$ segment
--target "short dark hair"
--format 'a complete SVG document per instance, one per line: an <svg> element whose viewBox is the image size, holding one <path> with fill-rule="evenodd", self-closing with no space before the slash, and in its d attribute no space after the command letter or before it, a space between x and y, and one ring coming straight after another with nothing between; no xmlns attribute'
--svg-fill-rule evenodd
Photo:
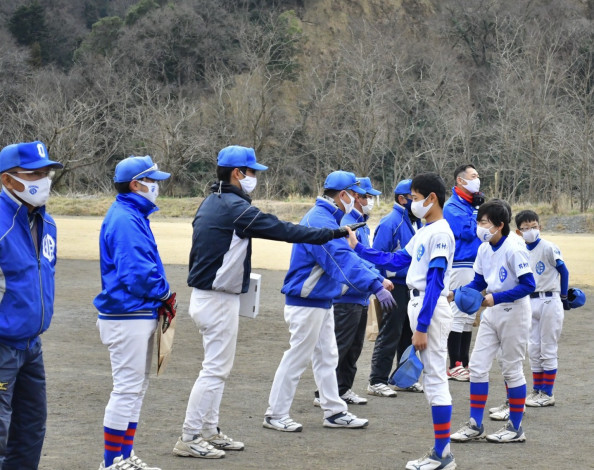
<svg viewBox="0 0 594 470"><path fill-rule="evenodd" d="M343 190L329 189L325 189L323 193L323 195L328 197L333 198L339 193Z"/></svg>
<svg viewBox="0 0 594 470"><path fill-rule="evenodd" d="M411 189L421 194L426 198L432 192L436 194L440 207L443 208L445 201L446 190L445 183L441 177L436 173L429 172L420 174L414 177L411 184Z"/></svg>
<svg viewBox="0 0 594 470"><path fill-rule="evenodd" d="M515 219L515 223L518 229L525 222L532 222L537 221L535 222L539 223L539 217L537 213L531 210L523 210L516 215Z"/></svg>
<svg viewBox="0 0 594 470"><path fill-rule="evenodd" d="M231 174L236 167L230 167L217 166L216 172L217 180L220 181L224 182L229 183L230 181ZM247 167L237 167L244 174L246 173L247 169Z"/></svg>
<svg viewBox="0 0 594 470"><path fill-rule="evenodd" d="M131 192L131 190L129 186L131 182L115 182L114 184L115 188L119 195L120 194L126 194Z"/></svg>
<svg viewBox="0 0 594 470"><path fill-rule="evenodd" d="M496 199L492 199L479 207L477 215L477 221L480 221L485 215L488 220L496 226L499 226L502 222L504 225L501 231L502 235L507 236L510 232L510 227L509 225L511 221L510 210L506 207L507 203L506 201Z"/></svg>
<svg viewBox="0 0 594 470"><path fill-rule="evenodd" d="M454 172L454 182L456 185L456 181L458 177L461 173L463 173L469 168L476 169L474 166L474 165L467 163L468 164L464 164L457 167Z"/></svg>

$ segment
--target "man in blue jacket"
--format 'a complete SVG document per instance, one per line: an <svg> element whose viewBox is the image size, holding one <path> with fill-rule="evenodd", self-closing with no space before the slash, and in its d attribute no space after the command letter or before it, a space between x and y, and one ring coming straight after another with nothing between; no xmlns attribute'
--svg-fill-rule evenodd
<svg viewBox="0 0 594 470"><path fill-rule="evenodd" d="M201 370L189 397L182 433L173 450L173 454L184 457L213 458L223 458L226 450L240 451L244 449L244 444L225 435L218 426L220 405L226 380L230 375L235 355L239 321L238 316L240 303L239 294L248 291L250 279L252 238L260 238L298 243L322 244L338 237L344 238L347 233L346 229L309 228L282 221L272 214L264 213L252 205L250 195L257 185L257 172L267 170L266 166L257 163L254 149L235 145L224 148L219 152L217 162L217 182L211 188L211 193L199 207L193 222L193 234L189 267L188 284L192 289L189 313L203 337L204 357Z"/></svg>
<svg viewBox="0 0 594 470"><path fill-rule="evenodd" d="M338 352L338 364L336 371L339 395L348 404L354 404L363 405L367 403L367 399L356 394L352 389L357 369L357 361L363 349L367 320L370 292L363 292L351 287L340 297L333 300L334 319L334 328ZM374 197L382 193L373 188L369 177L357 178L361 189L365 190L365 194L354 193L355 200L353 209L342 218L341 224L346 225L367 222L374 206ZM366 247L370 247L370 228L365 225L356 230L357 239ZM319 392L315 391L314 406L320 406ZM369 263L369 268L373 270L374 266Z"/></svg>
<svg viewBox="0 0 594 470"><path fill-rule="evenodd" d="M289 269L281 291L286 296L284 314L290 333L290 348L284 354L276 372L269 397L269 406L265 414L264 427L284 432L301 432L302 426L291 418L289 412L300 377L311 360L321 406L324 411L324 427L335 427L362 428L368 426L368 421L357 417L348 412L347 404L339 397L336 373L338 361L332 301L350 287L363 296L369 293L375 293L381 303L388 309L393 305L393 299L387 288L392 288L392 283L384 278L356 255L343 238L319 246L303 243L293 245ZM326 227L336 229L343 216L353 210L355 204L354 193L366 195L353 173L342 171L335 171L326 178L323 196L317 199L315 205L302 219L301 224L307 227Z"/></svg>
<svg viewBox="0 0 594 470"><path fill-rule="evenodd" d="M159 182L169 178L171 174L160 171L150 156L126 158L117 164L115 171L114 182L118 193L102 224L99 243L102 290L93 302L99 312L97 324L103 344L108 346L112 368L113 388L104 415L104 459L99 468L112 470L142 468L146 470L160 470L155 467L148 467L133 451L133 444L144 396L148 387L154 337L159 315L166 315L170 321L175 315L176 295L170 288L147 217L158 209L155 203L159 193Z"/></svg>
<svg viewBox="0 0 594 470"><path fill-rule="evenodd" d="M373 351L371 364L371 368L367 393L371 395L382 397L396 397L397 393L387 385L395 355L398 363L403 352L411 343L412 333L408 317L407 308L409 297L409 291L406 284L406 278L408 267L397 272L392 272L381 268L380 272L395 284L392 293L397 306L383 313ZM395 198L395 203L391 212L381 219L374 236L373 248L380 251L393 252L405 247L420 226L420 220L411 213L411 179L406 179L399 182L394 190ZM405 390L422 393L422 386L417 383Z"/></svg>
<svg viewBox="0 0 594 470"><path fill-rule="evenodd" d="M46 146L40 141L10 145L0 150L0 170L3 189L0 195L0 345L0 468L7 470L37 470L45 435L47 412L46 387L45 373L40 335L49 327L53 315L54 295L54 279L57 247L56 228L54 221L45 211L45 205L49 197L53 169L63 168L62 164L50 160Z"/></svg>
<svg viewBox="0 0 594 470"><path fill-rule="evenodd" d="M479 174L472 164L463 164L454 170L455 185L452 189L452 195L445 204L443 214L454 234L456 244L451 279L450 290L454 290L471 282L474 277L473 265L481 242L476 235L477 222L476 217L478 208L484 200L480 188ZM477 314L469 315L459 310L453 301L451 305L454 316L451 332L448 339L449 368L448 375L451 380L462 381L469 381L469 374L468 367L473 324Z"/></svg>

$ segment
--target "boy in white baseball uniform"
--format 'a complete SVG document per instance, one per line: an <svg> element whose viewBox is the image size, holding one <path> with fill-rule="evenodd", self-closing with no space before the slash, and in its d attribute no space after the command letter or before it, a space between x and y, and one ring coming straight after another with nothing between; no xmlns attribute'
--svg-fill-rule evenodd
<svg viewBox="0 0 594 470"><path fill-rule="evenodd" d="M450 449L450 428L452 404L447 375L447 343L453 316L447 297L450 279L455 247L454 236L447 222L443 217L443 207L445 200L445 185L441 177L434 173L425 173L416 176L411 182L412 211L415 216L426 221L426 225L419 229L403 249L393 253L381 252L356 243L356 238L351 234L349 242L358 254L380 268L386 268L393 271L408 267L406 282L411 291L411 298L408 305L408 313L413 334L412 343L419 352L425 369L423 382L426 398L431 406L435 440L435 444L429 453L419 459L407 463L406 468L412 470L456 469L456 464Z"/></svg>
<svg viewBox="0 0 594 470"><path fill-rule="evenodd" d="M479 248L474 266L475 279L466 286L479 291L486 289L486 295L482 304L486 308L483 313L469 365L470 373L470 418L467 424L451 436L453 442L465 442L484 438L486 434L482 422L489 386L489 374L493 360L499 352L499 360L508 390L510 409L509 421L500 431L486 436L488 441L497 443L522 442L526 439L521 424L526 396L526 382L523 371L523 362L529 337L531 313L528 295L534 291L535 283L530 267L527 250L510 238L510 212L503 201L491 200L480 207L477 216L478 221L477 234L483 243Z"/></svg>
<svg viewBox="0 0 594 470"><path fill-rule="evenodd" d="M555 402L553 391L558 365L558 345L564 318L564 310L570 310L569 303L567 298L569 273L562 257L560 249L552 243L540 238L540 227L538 214L530 210L524 210L517 214L515 218L518 235L522 236L529 252L530 266L535 274L536 289L530 296L530 300L532 312L532 323L528 348L530 363L533 376L533 390L526 400L526 406L535 407L553 406Z"/></svg>

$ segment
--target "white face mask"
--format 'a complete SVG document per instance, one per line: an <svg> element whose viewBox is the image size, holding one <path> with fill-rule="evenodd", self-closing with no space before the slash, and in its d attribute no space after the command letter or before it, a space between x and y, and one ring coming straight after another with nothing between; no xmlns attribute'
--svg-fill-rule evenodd
<svg viewBox="0 0 594 470"><path fill-rule="evenodd" d="M539 237L540 236L540 232L538 228L533 228L525 232L522 232L522 236L524 240L528 243L532 243L536 241Z"/></svg>
<svg viewBox="0 0 594 470"><path fill-rule="evenodd" d="M243 191L248 194L250 194L255 188L257 184L257 178L255 177L244 175L245 177L239 181Z"/></svg>
<svg viewBox="0 0 594 470"><path fill-rule="evenodd" d="M462 178L467 184L463 187L472 194L479 192L480 188L480 179L478 178L474 178L476 179L469 180Z"/></svg>
<svg viewBox="0 0 594 470"><path fill-rule="evenodd" d="M363 214L368 215L371 213L374 206L375 198L373 197L371 198L367 198L367 205L363 206L362 207Z"/></svg>
<svg viewBox="0 0 594 470"><path fill-rule="evenodd" d="M424 218L427 213L431 208L433 205L433 203L431 203L427 206L423 206L423 205L427 199L426 197L425 199L424 199L420 201L413 201L411 204L411 211L415 217L419 218L420 219Z"/></svg>
<svg viewBox="0 0 594 470"><path fill-rule="evenodd" d="M25 186L24 191L17 191L13 189L14 194L18 196L22 200L34 207L40 207L46 204L50 195L51 180L48 176L35 181L26 181L10 173L11 177Z"/></svg>
<svg viewBox="0 0 594 470"><path fill-rule="evenodd" d="M347 214L348 214L353 210L355 201L354 197L353 197L346 191L345 191L350 201L348 204L343 201L342 202L344 206L344 213Z"/></svg>
<svg viewBox="0 0 594 470"><path fill-rule="evenodd" d="M491 239L499 229L494 233L491 233L490 230L493 226L493 225L490 227L486 228L478 226L476 231L477 235L481 242L489 242Z"/></svg>
<svg viewBox="0 0 594 470"><path fill-rule="evenodd" d="M158 183L143 182L139 180L135 180L139 183L147 188L148 188L148 192L136 191L135 193L139 195L144 197L154 204L159 194L159 187Z"/></svg>

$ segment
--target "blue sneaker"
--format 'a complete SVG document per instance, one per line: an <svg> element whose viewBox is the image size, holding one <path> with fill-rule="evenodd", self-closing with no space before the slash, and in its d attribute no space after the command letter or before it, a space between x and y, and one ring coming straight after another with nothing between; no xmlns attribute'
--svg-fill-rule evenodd
<svg viewBox="0 0 594 470"><path fill-rule="evenodd" d="M452 453L446 456L441 457L437 456L435 449L433 447L429 452L418 460L410 461L407 464L405 468L408 470L452 470L458 467L457 466L454 457Z"/></svg>
<svg viewBox="0 0 594 470"><path fill-rule="evenodd" d="M352 414L348 412L341 412L329 417L324 419L323 425L324 427L341 428L363 428L368 426L368 420L366 419L358 418Z"/></svg>

